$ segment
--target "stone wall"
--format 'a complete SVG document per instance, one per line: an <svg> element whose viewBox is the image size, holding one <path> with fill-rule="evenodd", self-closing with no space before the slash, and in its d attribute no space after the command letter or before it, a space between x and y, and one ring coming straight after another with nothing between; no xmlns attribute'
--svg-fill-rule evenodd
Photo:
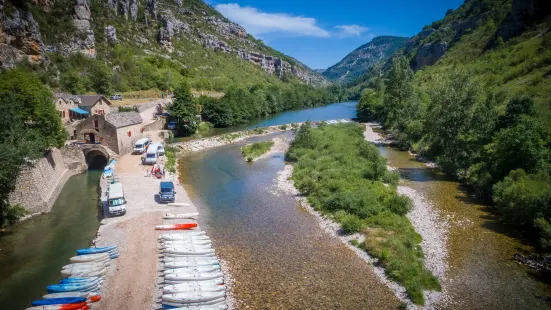
<svg viewBox="0 0 551 310"><path fill-rule="evenodd" d="M142 124L136 124L138 125L133 125L120 128L117 129L117 135L116 135L118 142L117 148L116 152L120 155L132 152L136 141L144 137L142 130Z"/></svg>
<svg viewBox="0 0 551 310"><path fill-rule="evenodd" d="M9 200L10 204L20 204L28 211L32 213L46 212L50 210L69 176L73 173L66 167L60 150L55 148L46 153L43 158L35 161L22 169L16 183L16 190L10 194Z"/></svg>
<svg viewBox="0 0 551 310"><path fill-rule="evenodd" d="M166 120L167 119L163 117L161 118L160 118L143 126L143 130L144 132L151 131L156 131L165 129Z"/></svg>
<svg viewBox="0 0 551 310"><path fill-rule="evenodd" d="M64 163L67 169L71 170L74 174L86 171L88 167L87 166L85 157L81 147L72 145L67 145L60 149L63 159Z"/></svg>

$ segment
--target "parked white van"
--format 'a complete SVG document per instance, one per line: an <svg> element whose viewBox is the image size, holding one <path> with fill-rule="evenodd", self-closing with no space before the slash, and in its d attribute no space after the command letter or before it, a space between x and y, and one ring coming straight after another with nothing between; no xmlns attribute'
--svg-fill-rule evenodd
<svg viewBox="0 0 551 310"><path fill-rule="evenodd" d="M123 189L122 183L115 183L109 184L108 195L108 213L113 216L118 215L125 215L126 211L126 202Z"/></svg>
<svg viewBox="0 0 551 310"><path fill-rule="evenodd" d="M147 149L150 144L150 142L148 138L143 138L136 141L133 151L133 154L141 154L145 153Z"/></svg>
<svg viewBox="0 0 551 310"><path fill-rule="evenodd" d="M159 158L158 149L159 145L154 143L150 144L152 145L149 145L143 164L147 164L152 165L156 164Z"/></svg>

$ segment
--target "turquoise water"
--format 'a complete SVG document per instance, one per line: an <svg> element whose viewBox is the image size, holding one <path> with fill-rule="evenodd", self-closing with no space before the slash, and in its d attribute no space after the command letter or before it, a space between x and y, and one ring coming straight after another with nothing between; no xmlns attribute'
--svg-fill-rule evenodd
<svg viewBox="0 0 551 310"><path fill-rule="evenodd" d="M18 310L28 308L33 300L39 299L46 293L45 289L47 285L57 283L61 279L60 272L62 266L69 263L69 258L76 255L76 249L89 246L94 237L99 226L98 199L97 190L102 171L90 171L70 177L64 186L50 213L35 216L30 219L18 224L0 237L0 309Z"/></svg>

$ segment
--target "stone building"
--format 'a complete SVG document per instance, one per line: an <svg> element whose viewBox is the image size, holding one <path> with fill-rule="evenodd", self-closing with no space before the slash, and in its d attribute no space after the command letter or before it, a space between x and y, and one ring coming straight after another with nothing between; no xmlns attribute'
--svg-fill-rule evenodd
<svg viewBox="0 0 551 310"><path fill-rule="evenodd" d="M79 107L84 110L90 113L90 115L99 115L108 114L112 112L113 108L111 102L101 95L80 95L76 96L81 100Z"/></svg>
<svg viewBox="0 0 551 310"><path fill-rule="evenodd" d="M73 120L77 120L85 118L89 113L79 108L80 100L77 96L61 93L55 93L55 105L56 109L59 113L59 115L62 120L64 124L68 123Z"/></svg>
<svg viewBox="0 0 551 310"><path fill-rule="evenodd" d="M100 143L118 154L124 154L132 151L135 141L143 137L143 130L142 118L138 112L120 112L118 113L112 113L103 115L99 114L93 115L76 125L74 130L76 139L84 140L88 143Z"/></svg>

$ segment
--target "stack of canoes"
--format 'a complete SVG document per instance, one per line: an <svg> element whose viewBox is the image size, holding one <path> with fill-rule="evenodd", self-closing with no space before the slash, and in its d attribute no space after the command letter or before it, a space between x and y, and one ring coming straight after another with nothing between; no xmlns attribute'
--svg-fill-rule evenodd
<svg viewBox="0 0 551 310"><path fill-rule="evenodd" d="M108 246L96 248L87 248L77 250L77 256L70 258L71 263L62 267L61 273L62 279L59 284L47 285L47 294L43 296L43 299L32 302L32 307L26 309L29 310L83 310L92 308L92 303L99 301L101 297L98 293L103 281L103 278L110 264L112 259L116 259L120 254L116 246Z"/></svg>
<svg viewBox="0 0 551 310"><path fill-rule="evenodd" d="M184 232L164 234L159 237L160 246L162 255L161 259L163 267L161 272L163 278L161 302L164 309L185 309L220 310L227 309L224 281L224 276L220 268L220 263L211 245L211 241L204 231L194 230Z"/></svg>

